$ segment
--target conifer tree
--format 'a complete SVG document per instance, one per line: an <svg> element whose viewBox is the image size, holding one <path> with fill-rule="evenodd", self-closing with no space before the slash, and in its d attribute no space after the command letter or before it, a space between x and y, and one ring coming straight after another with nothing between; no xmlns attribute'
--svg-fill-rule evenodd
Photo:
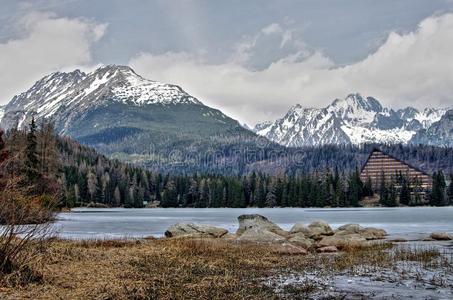
<svg viewBox="0 0 453 300"><path fill-rule="evenodd" d="M363 191L363 195L366 197L372 196L374 195L374 191L373 190L371 178L368 176L365 182Z"/></svg>
<svg viewBox="0 0 453 300"><path fill-rule="evenodd" d="M387 206L392 207L398 206L397 205L397 191L395 186L393 182L389 185L388 195L389 193Z"/></svg>
<svg viewBox="0 0 453 300"><path fill-rule="evenodd" d="M448 201L447 205L453 205L453 174L450 174L450 181L447 193L448 197Z"/></svg>
<svg viewBox="0 0 453 300"><path fill-rule="evenodd" d="M265 203L266 207L273 207L277 206L277 198L275 194L275 187L272 185L270 185L267 192L266 197Z"/></svg>
<svg viewBox="0 0 453 300"><path fill-rule="evenodd" d="M199 200L197 201L195 206L198 207L204 208L209 206L210 198L210 193L208 183L206 180L207 179L202 179L200 183L200 193Z"/></svg>
<svg viewBox="0 0 453 300"><path fill-rule="evenodd" d="M121 202L121 194L118 186L116 186L114 192L114 205L116 206L120 206Z"/></svg>
<svg viewBox="0 0 453 300"><path fill-rule="evenodd" d="M258 185L258 190L256 194L256 203L258 207L264 207L266 203L266 192L264 184L264 180L261 178L259 178Z"/></svg>
<svg viewBox="0 0 453 300"><path fill-rule="evenodd" d="M90 170L88 173L87 178L87 187L90 198L90 201L96 201L96 197L98 188L98 183L96 175Z"/></svg>
<svg viewBox="0 0 453 300"><path fill-rule="evenodd" d="M26 154L25 168L25 172L28 184L35 185L39 179L40 175L38 168L39 168L38 151L38 147L36 135L36 126L34 118L32 118L27 135Z"/></svg>
<svg viewBox="0 0 453 300"><path fill-rule="evenodd" d="M381 172L381 175L379 193L380 198L379 200L380 204L384 206L388 206L389 202L389 191L387 187L386 180L384 172Z"/></svg>
<svg viewBox="0 0 453 300"><path fill-rule="evenodd" d="M400 180L401 187L399 195L399 198L400 204L407 205L409 205L411 201L411 192L410 188L409 183L406 177L402 176Z"/></svg>
<svg viewBox="0 0 453 300"><path fill-rule="evenodd" d="M438 171L440 172L435 172L433 175L433 184L431 193L430 198L430 204L434 206L441 206L446 205L447 200L446 202L445 192L446 186L445 179L444 175L442 171Z"/></svg>
<svg viewBox="0 0 453 300"><path fill-rule="evenodd" d="M60 164L60 154L57 145L56 139L56 135L53 124L49 122L43 122L41 128L36 135L37 137L37 152L39 156L39 170L40 174L49 178L53 178L57 175Z"/></svg>
<svg viewBox="0 0 453 300"><path fill-rule="evenodd" d="M176 186L173 180L168 180L162 196L161 206L164 207L177 207L178 203L178 197L176 189Z"/></svg>
<svg viewBox="0 0 453 300"><path fill-rule="evenodd" d="M359 202L362 198L363 194L363 183L360 178L360 174L357 168L350 176L349 182L348 185L348 192L350 204L355 207L359 206Z"/></svg>
<svg viewBox="0 0 453 300"><path fill-rule="evenodd" d="M0 127L0 165L6 160L8 156L8 152L7 151L5 142L3 138L4 132Z"/></svg>

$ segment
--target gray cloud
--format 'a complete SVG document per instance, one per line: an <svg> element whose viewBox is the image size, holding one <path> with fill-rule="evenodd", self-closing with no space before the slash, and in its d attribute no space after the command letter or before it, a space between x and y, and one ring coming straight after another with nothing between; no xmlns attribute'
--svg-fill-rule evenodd
<svg viewBox="0 0 453 300"><path fill-rule="evenodd" d="M80 65L86 65L92 62L91 46L103 36L107 25L96 23L82 19L59 18L50 13L42 13L34 12L26 15L15 24L24 32L24 37L17 39L12 39L0 45L0 86L0 103L6 103L17 93L27 90L37 79L54 71L74 68Z"/></svg>
<svg viewBox="0 0 453 300"><path fill-rule="evenodd" d="M291 55L271 64L267 68L260 70L251 70L236 62L221 64L206 64L188 54L180 53L168 53L161 55L143 53L133 58L130 63L138 72L156 80L171 81L180 84L207 104L220 108L242 121L246 121L250 124L260 121L277 118L296 102L306 106L318 106L325 105L335 98L344 96L352 92L360 92L367 95L372 95L383 100L384 104L396 107L407 105L421 107L426 105L437 106L451 106L453 91L453 61L450 56L453 51L453 13L427 18L420 23L416 30L403 34L395 32L390 33L384 43L373 53L361 61L339 68L325 55L316 51L301 61L298 56Z"/></svg>
<svg viewBox="0 0 453 300"><path fill-rule="evenodd" d="M356 91L376 96L393 106L412 104L416 106L449 104L451 91L451 60L447 53L451 50L451 30L448 23L449 15L439 15L453 10L453 2L444 0L384 0L302 1L283 0L217 1L194 0L180 1L152 0L148 1L136 0L3 0L0 15L0 66L5 71L0 76L0 104L7 102L13 94L24 91L36 80L49 72L79 66L87 68L100 63L130 64L148 78L178 84L208 104L219 108L239 119L252 124L258 121L277 118L296 102L307 106L323 106L334 98ZM427 20L418 27L422 19Z"/></svg>
<svg viewBox="0 0 453 300"><path fill-rule="evenodd" d="M283 28L279 23L272 23L267 26L263 27L258 33L253 36L244 36L241 42L237 44L230 60L235 63L238 63L251 70L262 70L269 67L272 63L284 58L291 56L295 59L301 60L305 58L309 55L308 47L299 36L302 34L294 29Z"/></svg>

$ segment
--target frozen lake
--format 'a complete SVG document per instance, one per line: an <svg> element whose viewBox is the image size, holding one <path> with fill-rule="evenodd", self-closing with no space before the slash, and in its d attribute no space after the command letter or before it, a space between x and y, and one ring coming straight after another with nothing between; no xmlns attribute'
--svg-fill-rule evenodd
<svg viewBox="0 0 453 300"><path fill-rule="evenodd" d="M244 209L224 208L166 208L134 209L112 208L108 209L88 208L75 209L71 212L59 214L55 227L56 232L60 237L75 239L137 237L153 236L160 237L170 225L180 222L189 222L209 224L225 228L233 233L238 227L237 217L242 214L252 214L256 213L265 216L285 229L290 229L293 224L297 222L309 223L315 220L325 220L334 228L347 223L358 223L364 226L371 226L385 229L393 237L413 238L428 233L436 231L444 231L453 233L453 207L418 207L416 208L342 208L320 209L288 208L248 208Z"/></svg>

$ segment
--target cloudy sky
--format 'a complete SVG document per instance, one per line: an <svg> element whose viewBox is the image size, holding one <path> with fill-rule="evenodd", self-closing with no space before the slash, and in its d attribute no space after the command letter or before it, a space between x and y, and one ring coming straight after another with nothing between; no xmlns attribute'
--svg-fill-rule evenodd
<svg viewBox="0 0 453 300"><path fill-rule="evenodd" d="M134 68L136 72L150 79L177 84L206 104L220 109L235 118L252 125L260 121L278 118L297 102L308 107L321 107L354 91L376 97L385 105L396 108L409 105L417 107L453 105L453 0L306 0L236 0L222 1L200 0L158 0L152 1L124 0L0 0L0 105L7 103L14 95L25 90L41 77L56 70L91 69L100 64L126 64Z"/></svg>

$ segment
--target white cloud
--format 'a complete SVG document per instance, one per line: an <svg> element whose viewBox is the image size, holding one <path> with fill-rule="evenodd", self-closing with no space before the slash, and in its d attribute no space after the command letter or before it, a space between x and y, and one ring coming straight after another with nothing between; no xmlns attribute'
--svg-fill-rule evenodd
<svg viewBox="0 0 453 300"><path fill-rule="evenodd" d="M278 23L273 23L265 27L261 30L263 33L268 35L271 34L276 33L280 33L284 31Z"/></svg>
<svg viewBox="0 0 453 300"><path fill-rule="evenodd" d="M91 46L104 35L107 25L96 23L83 19L58 18L53 13L30 13L18 21L17 25L24 32L23 37L12 39L0 45L0 86L0 104L5 104L17 93L27 89L39 78L53 71L71 68L82 65L91 64L92 60L91 53Z"/></svg>
<svg viewBox="0 0 453 300"><path fill-rule="evenodd" d="M263 69L253 70L244 66L244 61L250 59L255 54L250 49L256 46L256 40L252 40L249 45L244 46L242 60L234 60L229 63L215 65L205 64L196 58L184 53L169 53L162 55L153 55L149 53L142 53L131 59L130 64L140 73L152 79L177 83L209 105L220 108L235 117L250 124L267 119L279 118L292 104L299 103L305 106L322 106L331 102L333 98L342 97L351 92L358 92L376 97L385 104L394 107L410 105L418 107L431 106L451 106L453 102L453 13L428 18L421 22L416 30L407 34L391 33L378 50L363 60L344 67L335 66L331 60L320 52L312 51L308 56L304 48L299 52L292 52ZM272 24L261 31L267 34L283 34L286 32L277 24Z"/></svg>

